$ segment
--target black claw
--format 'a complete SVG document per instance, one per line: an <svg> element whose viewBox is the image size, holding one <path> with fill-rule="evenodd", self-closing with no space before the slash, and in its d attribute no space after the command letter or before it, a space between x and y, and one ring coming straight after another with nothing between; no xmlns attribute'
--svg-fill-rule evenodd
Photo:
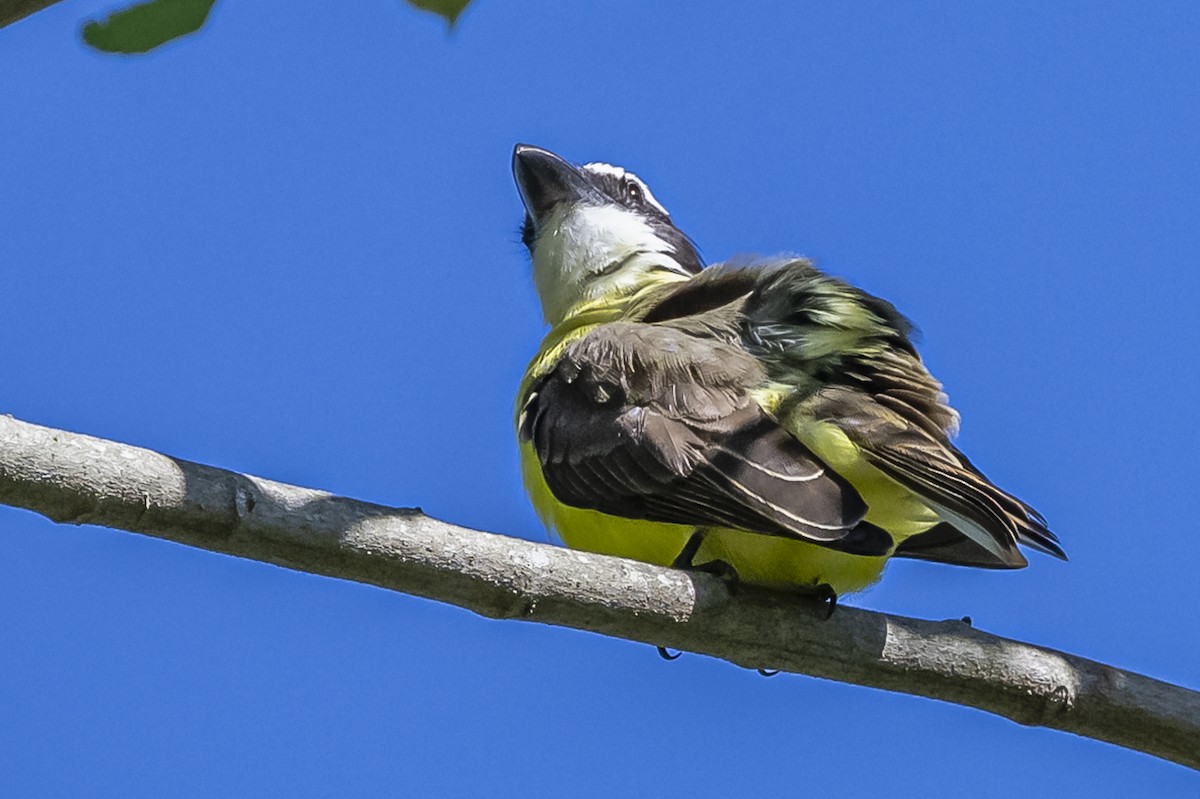
<svg viewBox="0 0 1200 799"><path fill-rule="evenodd" d="M682 652L678 652L671 654L667 648L660 646L656 647L658 653L661 658L667 661L672 661L678 659L682 654Z"/></svg>
<svg viewBox="0 0 1200 799"><path fill-rule="evenodd" d="M760 675L767 678L777 676L780 672L780 670L771 670L759 668L757 670Z"/></svg>
<svg viewBox="0 0 1200 799"><path fill-rule="evenodd" d="M818 585L814 588L813 595L818 601L827 603L827 610L824 619L827 620L832 616L837 606L837 595L833 588L828 584L823 583Z"/></svg>

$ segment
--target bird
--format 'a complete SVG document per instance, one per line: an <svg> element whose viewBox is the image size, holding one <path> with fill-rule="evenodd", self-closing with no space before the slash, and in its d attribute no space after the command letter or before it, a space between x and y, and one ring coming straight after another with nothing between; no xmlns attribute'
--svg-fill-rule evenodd
<svg viewBox="0 0 1200 799"><path fill-rule="evenodd" d="M741 258L709 265L643 180L621 167L598 162L577 165L541 147L518 143L513 152L513 174L525 212L521 233L548 331L519 386L516 413L522 476L535 510L552 535L571 548L722 575L735 584L812 595L835 606L838 597L871 587L894 556L996 570L1026 567L1022 546L1067 559L1042 514L993 483L953 444L960 418L914 346L914 325L890 303L825 272L803 257Z"/></svg>

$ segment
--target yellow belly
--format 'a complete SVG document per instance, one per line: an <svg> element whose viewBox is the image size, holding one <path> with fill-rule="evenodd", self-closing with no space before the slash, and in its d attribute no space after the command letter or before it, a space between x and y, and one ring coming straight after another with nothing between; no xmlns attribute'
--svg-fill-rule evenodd
<svg viewBox="0 0 1200 799"><path fill-rule="evenodd" d="M881 577L888 558L852 555L807 542L778 536L771 536L721 528L709 531L694 562L700 564L713 560L722 560L732 565L743 582L776 590L802 591L827 583L839 596L860 591L872 585Z"/></svg>
<svg viewBox="0 0 1200 799"><path fill-rule="evenodd" d="M802 591L823 583L829 585L840 595L862 590L879 580L887 558L855 556L798 540L722 528L709 529L693 563L700 564L713 560L723 560L734 568L743 582L777 590ZM545 482L533 446L527 443L521 447L522 474L533 505L546 527L570 548L618 556L665 566L671 565L695 530L693 526L634 520L565 505L555 499Z"/></svg>

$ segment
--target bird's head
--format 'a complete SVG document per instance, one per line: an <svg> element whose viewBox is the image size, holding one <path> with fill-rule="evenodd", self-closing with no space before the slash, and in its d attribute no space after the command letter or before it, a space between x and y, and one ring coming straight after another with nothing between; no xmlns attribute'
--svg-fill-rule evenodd
<svg viewBox="0 0 1200 799"><path fill-rule="evenodd" d="M513 154L513 172L526 212L522 237L532 256L534 280L547 322L555 325L578 303L620 296L656 279L684 279L700 271L703 266L694 244L671 220L670 215L640 178L622 168L596 162L577 167L550 151L518 143Z"/></svg>

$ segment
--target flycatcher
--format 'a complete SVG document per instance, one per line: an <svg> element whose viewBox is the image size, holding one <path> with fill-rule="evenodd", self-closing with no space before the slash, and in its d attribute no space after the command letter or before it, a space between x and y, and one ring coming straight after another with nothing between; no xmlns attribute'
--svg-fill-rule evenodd
<svg viewBox="0 0 1200 799"><path fill-rule="evenodd" d="M533 502L545 525L570 547L666 565L714 570L754 585L820 594L828 599L872 585L893 555L987 568L1019 568L1028 565L1018 544L1065 558L1041 514L988 480L952 443L960 418L914 348L911 324L890 303L820 271L810 261L795 257L704 266L696 248L641 179L622 168L596 163L577 167L545 149L518 144L512 166L526 212L523 235L549 332L524 376L517 405L523 476Z"/></svg>

